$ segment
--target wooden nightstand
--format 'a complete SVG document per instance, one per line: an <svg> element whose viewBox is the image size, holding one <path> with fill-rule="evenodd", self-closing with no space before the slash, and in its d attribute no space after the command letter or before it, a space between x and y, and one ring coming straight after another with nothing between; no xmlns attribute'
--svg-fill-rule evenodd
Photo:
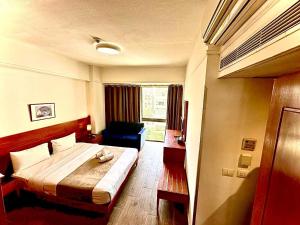
<svg viewBox="0 0 300 225"><path fill-rule="evenodd" d="M103 136L100 134L93 134L92 136L88 137L83 141L87 143L102 144L103 142Z"/></svg>
<svg viewBox="0 0 300 225"><path fill-rule="evenodd" d="M0 217L3 221L5 213L4 198L3 190L2 186L2 182L4 178L4 175L0 173Z"/></svg>
<svg viewBox="0 0 300 225"><path fill-rule="evenodd" d="M15 191L19 197L20 194L21 184L17 179L12 178L7 181L4 181L1 183L3 194L4 197L11 193Z"/></svg>

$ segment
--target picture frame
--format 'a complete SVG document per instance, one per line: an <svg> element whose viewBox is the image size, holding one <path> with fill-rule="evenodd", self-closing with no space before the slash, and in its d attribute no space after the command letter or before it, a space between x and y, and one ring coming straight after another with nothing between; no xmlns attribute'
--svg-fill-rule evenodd
<svg viewBox="0 0 300 225"><path fill-rule="evenodd" d="M28 106L29 108L30 118L32 122L41 120L54 118L56 117L55 110L55 103L39 103L37 104L29 104Z"/></svg>

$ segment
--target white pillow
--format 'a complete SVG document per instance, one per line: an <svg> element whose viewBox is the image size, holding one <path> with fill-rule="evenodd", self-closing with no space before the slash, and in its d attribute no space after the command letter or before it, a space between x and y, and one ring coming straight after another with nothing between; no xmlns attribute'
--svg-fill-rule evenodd
<svg viewBox="0 0 300 225"><path fill-rule="evenodd" d="M53 150L53 154L66 150L73 147L76 142L76 138L75 133L73 133L69 135L58 139L52 140L51 141Z"/></svg>
<svg viewBox="0 0 300 225"><path fill-rule="evenodd" d="M10 152L10 156L12 161L13 167L15 173L19 171L20 170L27 168L44 160L50 158L50 154L48 149L48 145L49 144L45 143L29 149L28 149L16 152Z"/></svg>

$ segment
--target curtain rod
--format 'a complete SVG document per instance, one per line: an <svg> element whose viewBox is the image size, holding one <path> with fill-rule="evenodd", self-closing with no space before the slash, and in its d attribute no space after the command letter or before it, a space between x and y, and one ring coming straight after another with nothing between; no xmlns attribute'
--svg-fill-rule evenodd
<svg viewBox="0 0 300 225"><path fill-rule="evenodd" d="M115 86L123 86L127 85L128 86L167 86L172 85L185 86L182 84L175 84L167 83L155 84L139 83L103 83L103 85L108 86L108 85Z"/></svg>

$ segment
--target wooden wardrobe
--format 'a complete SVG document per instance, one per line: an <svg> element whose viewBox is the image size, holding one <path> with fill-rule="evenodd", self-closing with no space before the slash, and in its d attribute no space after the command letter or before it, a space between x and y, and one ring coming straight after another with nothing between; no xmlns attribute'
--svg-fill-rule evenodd
<svg viewBox="0 0 300 225"><path fill-rule="evenodd" d="M300 73L297 73L289 75L283 76L275 80L273 90L268 121L267 125L259 178L257 187L252 216L251 225L300 225Z"/></svg>

